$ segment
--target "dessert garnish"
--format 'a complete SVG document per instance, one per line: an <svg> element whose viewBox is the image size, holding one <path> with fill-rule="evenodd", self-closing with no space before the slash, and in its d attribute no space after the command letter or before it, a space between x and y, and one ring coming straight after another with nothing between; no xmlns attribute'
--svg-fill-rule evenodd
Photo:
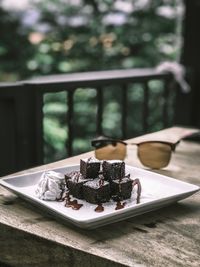
<svg viewBox="0 0 200 267"><path fill-rule="evenodd" d="M53 201L60 198L62 196L65 186L65 178L63 174L53 171L47 171L42 174L42 175L39 182L35 192L37 197L43 200L49 200Z"/></svg>

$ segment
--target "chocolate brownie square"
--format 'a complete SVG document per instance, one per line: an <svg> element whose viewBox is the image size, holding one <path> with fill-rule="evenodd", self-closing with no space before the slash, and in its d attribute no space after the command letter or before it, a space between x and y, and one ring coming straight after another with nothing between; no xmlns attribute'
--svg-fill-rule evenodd
<svg viewBox="0 0 200 267"><path fill-rule="evenodd" d="M81 159L80 162L80 172L84 177L89 178L97 178L100 170L100 161L98 159L94 158L90 157L92 158Z"/></svg>
<svg viewBox="0 0 200 267"><path fill-rule="evenodd" d="M119 179L125 176L125 163L123 161L119 160L109 160L107 161L103 161L102 167L103 175L104 176L106 180L111 181L115 179Z"/></svg>
<svg viewBox="0 0 200 267"><path fill-rule="evenodd" d="M131 196L133 185L132 186L133 182L131 178L130 180L130 175L128 175L120 179L116 179L111 181L111 194L114 200L116 198L122 200L130 198Z"/></svg>
<svg viewBox="0 0 200 267"><path fill-rule="evenodd" d="M101 178L97 178L95 179L84 183L83 188L83 195L85 200L90 203L97 204L103 203L109 201L110 199L110 185L108 181L105 181Z"/></svg>
<svg viewBox="0 0 200 267"><path fill-rule="evenodd" d="M83 199L83 185L84 183L89 181L91 179L87 179L78 171L75 171L65 174L65 178L66 184L70 194L79 199Z"/></svg>

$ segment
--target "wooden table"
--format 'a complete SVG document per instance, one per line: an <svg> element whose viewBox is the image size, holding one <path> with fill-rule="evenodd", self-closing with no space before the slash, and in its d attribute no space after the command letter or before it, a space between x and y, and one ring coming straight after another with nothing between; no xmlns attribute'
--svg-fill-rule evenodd
<svg viewBox="0 0 200 267"><path fill-rule="evenodd" d="M81 267L85 266L90 267L103 266L146 266L185 266L200 266L200 194L198 193L180 202L152 212L93 230L86 230L80 229L71 225L67 226L46 215L30 204L0 187L0 266L4 266L3 262L12 266L27 267L31 266L39 267L76 266ZM159 171L159 173L198 185L200 185L200 144L192 142L181 141L172 157L170 164L164 169ZM142 167L137 158L136 153L136 146L128 146L128 154L126 162L134 166ZM48 167L55 167L78 163L82 155L74 157L48 165ZM167 134L176 132L181 128L174 128L159 132L158 131L157 136L165 137L167 132ZM42 166L25 172L32 172L36 170L42 170L46 166ZM83 157L93 155L93 152L85 153Z"/></svg>

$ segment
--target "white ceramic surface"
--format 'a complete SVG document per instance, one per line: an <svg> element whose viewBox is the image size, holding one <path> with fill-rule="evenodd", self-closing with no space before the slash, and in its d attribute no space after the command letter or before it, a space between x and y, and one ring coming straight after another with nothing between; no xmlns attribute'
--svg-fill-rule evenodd
<svg viewBox="0 0 200 267"><path fill-rule="evenodd" d="M0 179L0 184L4 187L18 195L24 199L31 202L51 214L57 219L61 219L82 228L86 228L90 229L118 221L144 213L160 208L185 198L195 193L200 189L198 186L175 179L138 168L133 167L126 165L126 173L130 173L132 179L139 178L142 186L142 190L140 203L136 205L137 189L137 185L132 192L132 196L129 200L125 200L126 204L124 208L119 210L115 210L116 202L112 201L103 204L104 208L104 211L100 213L93 211L98 205L90 204L83 200L77 200L84 205L80 210L74 210L71 208L64 207L65 202L49 201L40 200L36 197L35 190L42 173L41 171L36 173L29 174ZM79 169L79 165L75 165L73 166L67 166L63 168L58 168L53 170L64 173Z"/></svg>

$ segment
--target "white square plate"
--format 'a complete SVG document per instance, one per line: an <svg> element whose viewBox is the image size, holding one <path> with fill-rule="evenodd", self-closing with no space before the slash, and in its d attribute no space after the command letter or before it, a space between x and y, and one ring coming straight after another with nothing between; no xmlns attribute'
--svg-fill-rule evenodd
<svg viewBox="0 0 200 267"><path fill-rule="evenodd" d="M142 189L140 203L136 205L136 199L137 195L136 193L137 189L134 187L131 198L125 201L126 203L125 207L119 210L115 210L116 202L112 201L103 204L104 208L104 211L100 213L93 211L98 205L90 204L83 200L77 200L84 205L80 210L74 210L71 208L64 207L65 202L49 201L40 200L36 197L35 192L38 182L41 176L42 172L38 172L24 175L7 177L0 179L0 184L17 195L50 213L57 219L61 218L63 220L79 227L91 229L122 220L163 207L192 195L200 189L198 186L184 182L158 174L138 168L126 165L126 173L130 173L132 179L139 178L141 183ZM64 174L73 170L79 170L79 165L75 165L73 166L68 166L54 169L54 171L60 172Z"/></svg>

